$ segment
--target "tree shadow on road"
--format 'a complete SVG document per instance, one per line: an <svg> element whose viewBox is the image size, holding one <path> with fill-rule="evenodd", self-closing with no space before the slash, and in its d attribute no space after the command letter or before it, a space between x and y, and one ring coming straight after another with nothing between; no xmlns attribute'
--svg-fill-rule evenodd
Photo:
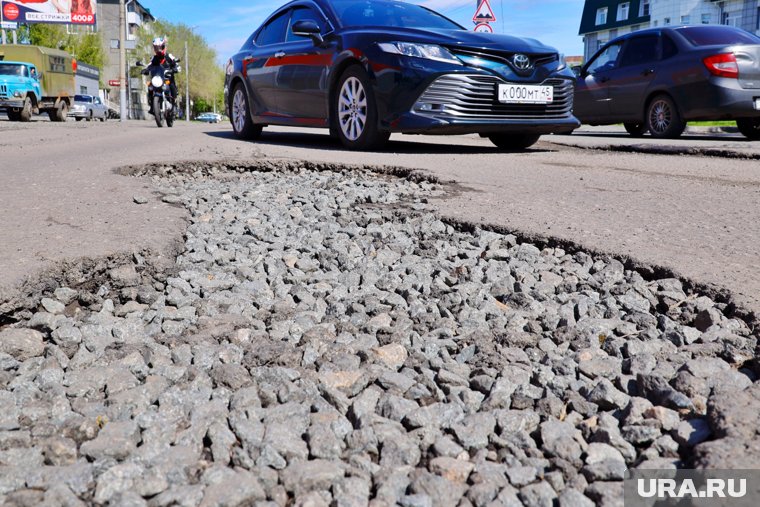
<svg viewBox="0 0 760 507"><path fill-rule="evenodd" d="M456 143L456 136L446 136L452 141L446 144L432 143L421 141L391 139L386 146L380 153L409 154L499 154L504 153L495 147L487 146L475 146ZM263 145L284 145L292 147L314 149L329 151L347 151L338 140L326 134L321 133L285 132L268 132L264 130L261 137L253 142ZM207 131L206 134L212 137L234 140L238 139L232 131ZM553 152L557 150L533 147L522 154Z"/></svg>

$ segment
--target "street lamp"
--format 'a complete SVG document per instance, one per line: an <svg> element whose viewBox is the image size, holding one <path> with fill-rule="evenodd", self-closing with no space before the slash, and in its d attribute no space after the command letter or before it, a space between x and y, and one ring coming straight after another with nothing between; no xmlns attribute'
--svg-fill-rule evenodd
<svg viewBox="0 0 760 507"><path fill-rule="evenodd" d="M189 83L190 79L189 68L188 41L186 38L185 43L185 62L186 84L186 107L185 116L186 122L190 122L190 104ZM193 30L199 27L199 25L196 25L189 27L191 37L193 34Z"/></svg>

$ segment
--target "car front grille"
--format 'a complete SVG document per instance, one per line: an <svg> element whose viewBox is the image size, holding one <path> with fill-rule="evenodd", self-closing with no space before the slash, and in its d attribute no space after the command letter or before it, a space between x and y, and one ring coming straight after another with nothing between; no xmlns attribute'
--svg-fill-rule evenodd
<svg viewBox="0 0 760 507"><path fill-rule="evenodd" d="M0 99L7 99L8 97L8 89L6 85L0 85Z"/></svg>
<svg viewBox="0 0 760 507"><path fill-rule="evenodd" d="M571 113L573 106L573 84L571 80L557 79L548 79L541 83L529 83L533 85L554 86L554 95L552 104L507 104L499 102L497 96L498 84L507 84L507 82L494 76L462 74L449 74L436 79L419 98L415 106L415 111L422 114L447 115L458 119L485 120L555 119L567 118Z"/></svg>

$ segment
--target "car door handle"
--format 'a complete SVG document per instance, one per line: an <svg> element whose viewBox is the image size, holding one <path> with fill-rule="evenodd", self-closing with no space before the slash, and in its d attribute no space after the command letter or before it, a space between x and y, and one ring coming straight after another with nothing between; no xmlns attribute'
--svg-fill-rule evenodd
<svg viewBox="0 0 760 507"><path fill-rule="evenodd" d="M651 75L655 73L655 70L653 69L647 69L642 72L643 77L644 76L648 76Z"/></svg>
<svg viewBox="0 0 760 507"><path fill-rule="evenodd" d="M282 51L278 51L280 52L276 52L274 55L275 58L282 58L286 56L286 53Z"/></svg>

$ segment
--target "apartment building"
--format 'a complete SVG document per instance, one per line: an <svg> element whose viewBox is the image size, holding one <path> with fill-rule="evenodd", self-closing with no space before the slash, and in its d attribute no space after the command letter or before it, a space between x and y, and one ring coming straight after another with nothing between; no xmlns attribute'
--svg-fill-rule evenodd
<svg viewBox="0 0 760 507"><path fill-rule="evenodd" d="M586 0L579 32L584 41L584 56L586 60L608 41L626 33L652 27L703 24L721 24L735 26L760 35L760 0L617 0Z"/></svg>
<svg viewBox="0 0 760 507"><path fill-rule="evenodd" d="M97 28L102 34L106 53L107 61L102 70L102 79L108 99L118 107L119 97L119 87L110 86L109 82L119 80L119 12L120 4L119 0L97 0ZM127 65L133 65L136 59L146 55L135 55L132 50L136 45L140 27L155 20L150 11L137 0L125 0L126 17L127 57ZM142 80L138 78L128 79L128 113L130 118L144 118L147 110L146 92Z"/></svg>

